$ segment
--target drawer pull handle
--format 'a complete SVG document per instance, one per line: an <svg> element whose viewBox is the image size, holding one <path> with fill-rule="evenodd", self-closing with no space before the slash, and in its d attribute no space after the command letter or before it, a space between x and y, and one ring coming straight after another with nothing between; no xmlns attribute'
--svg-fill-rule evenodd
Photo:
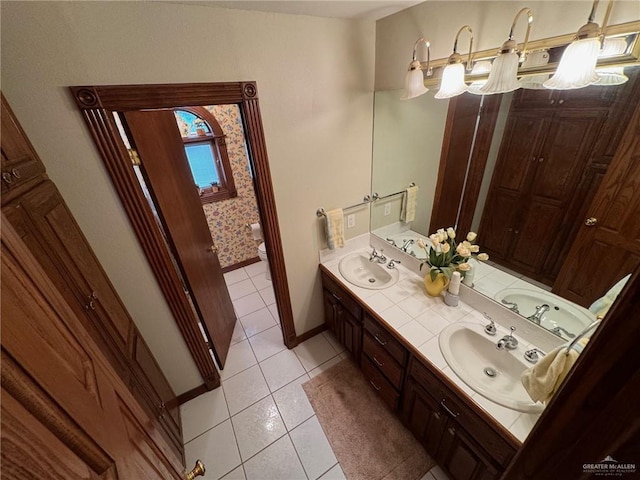
<svg viewBox="0 0 640 480"><path fill-rule="evenodd" d="M459 413L456 413L451 410L447 407L445 403L445 399L442 399L441 404L442 408L451 416L454 418L459 416Z"/></svg>
<svg viewBox="0 0 640 480"><path fill-rule="evenodd" d="M16 179L20 179L21 177L21 175L19 171L15 168L14 167L11 171L11 173Z"/></svg>
<svg viewBox="0 0 640 480"><path fill-rule="evenodd" d="M378 334L377 332L374 336L375 340L382 346L385 346L387 343L387 341L384 341L379 338Z"/></svg>
<svg viewBox="0 0 640 480"><path fill-rule="evenodd" d="M380 391L381 389L381 387L377 386L373 379L370 379L370 383L374 388L376 391Z"/></svg>
<svg viewBox="0 0 640 480"><path fill-rule="evenodd" d="M335 299L340 302L342 301L342 298L336 295L335 293L331 292L332 295L334 299Z"/></svg>
<svg viewBox="0 0 640 480"><path fill-rule="evenodd" d="M384 363L379 362L379 361L374 354L373 359L374 363L379 367L383 367Z"/></svg>
<svg viewBox="0 0 640 480"><path fill-rule="evenodd" d="M6 172L4 173L2 173L2 178L7 184L11 184L12 182L12 178L10 174Z"/></svg>

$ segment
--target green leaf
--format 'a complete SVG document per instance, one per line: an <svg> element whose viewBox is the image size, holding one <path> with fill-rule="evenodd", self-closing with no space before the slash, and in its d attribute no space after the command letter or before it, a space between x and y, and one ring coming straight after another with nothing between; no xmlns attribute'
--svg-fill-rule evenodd
<svg viewBox="0 0 640 480"><path fill-rule="evenodd" d="M440 273L438 269L434 268L432 268L430 272L430 277L432 282L434 282L436 280L438 273Z"/></svg>

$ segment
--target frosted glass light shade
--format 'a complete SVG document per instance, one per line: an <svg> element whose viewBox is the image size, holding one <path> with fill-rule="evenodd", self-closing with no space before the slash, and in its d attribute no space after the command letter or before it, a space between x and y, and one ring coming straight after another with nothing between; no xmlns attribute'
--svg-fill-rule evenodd
<svg viewBox="0 0 640 480"><path fill-rule="evenodd" d="M608 68L598 69L596 72L599 78L599 80L592 85L605 86L614 86L623 84L629 80L625 74L624 76L624 71L623 67L606 67Z"/></svg>
<svg viewBox="0 0 640 480"><path fill-rule="evenodd" d="M402 100L406 100L414 98L419 96L427 92L429 90L424 85L424 80L423 71L419 68L417 69L412 69L407 72L405 78L405 86L404 91L400 98Z"/></svg>
<svg viewBox="0 0 640 480"><path fill-rule="evenodd" d="M572 42L565 50L555 74L548 80L543 83L545 88L554 89L576 89L585 87L597 82L599 78L595 70L597 60L600 49L600 42L598 38L588 38Z"/></svg>
<svg viewBox="0 0 640 480"><path fill-rule="evenodd" d="M526 58L522 65L522 70L531 67L539 66L548 64L549 58L549 53L545 50L540 50L538 51L530 52L526 57ZM544 89L543 83L549 79L549 74L539 74L541 75L523 76L519 82L522 89Z"/></svg>
<svg viewBox="0 0 640 480"><path fill-rule="evenodd" d="M492 67L491 62L487 60L483 60L475 63L472 71L471 76L483 74L490 72ZM479 95L483 94L478 90L487 83L487 79L473 81L466 90L470 93Z"/></svg>
<svg viewBox="0 0 640 480"><path fill-rule="evenodd" d="M495 59L486 84L479 90L481 94L497 94L511 92L521 87L517 78L517 74L519 62L519 56L515 52L499 54Z"/></svg>
<svg viewBox="0 0 640 480"><path fill-rule="evenodd" d="M464 65L461 63L447 65L444 69L441 82L440 90L433 96L438 99L444 99L453 97L461 94L467 91L468 87L464 81Z"/></svg>

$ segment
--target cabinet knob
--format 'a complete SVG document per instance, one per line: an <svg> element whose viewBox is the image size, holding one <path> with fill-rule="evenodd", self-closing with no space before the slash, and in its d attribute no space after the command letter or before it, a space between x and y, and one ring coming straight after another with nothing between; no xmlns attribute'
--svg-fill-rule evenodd
<svg viewBox="0 0 640 480"><path fill-rule="evenodd" d="M448 432L451 436L455 436L456 430L455 432L455 428L451 427L448 428Z"/></svg>
<svg viewBox="0 0 640 480"><path fill-rule="evenodd" d="M564 103L564 99L560 99L558 102L559 104L563 104Z"/></svg>
<svg viewBox="0 0 640 480"><path fill-rule="evenodd" d="M433 412L433 416L436 420L440 420L441 418L441 414L438 412Z"/></svg>
<svg viewBox="0 0 640 480"><path fill-rule="evenodd" d="M16 179L20 179L21 177L20 171L15 168L14 167L11 171L11 173Z"/></svg>
<svg viewBox="0 0 640 480"><path fill-rule="evenodd" d="M2 178L5 183L10 184L11 184L13 180L10 174L6 172L5 172L3 173L2 174Z"/></svg>
<svg viewBox="0 0 640 480"><path fill-rule="evenodd" d="M213 244L207 248L207 251L211 253L217 253L217 247Z"/></svg>
<svg viewBox="0 0 640 480"><path fill-rule="evenodd" d="M195 477L200 476L204 476L205 472L205 467L203 463L199 460L197 460L194 468L189 472L185 472L184 476L184 480L193 480Z"/></svg>
<svg viewBox="0 0 640 480"><path fill-rule="evenodd" d="M87 296L88 302L84 307L88 310L95 310L95 306L94 302L98 297L97 292L93 291L92 292L92 293Z"/></svg>
<svg viewBox="0 0 640 480"><path fill-rule="evenodd" d="M593 226L597 224L597 218L593 217L588 217L590 218L586 219L585 224L587 226Z"/></svg>
<svg viewBox="0 0 640 480"><path fill-rule="evenodd" d="M552 106L555 102L556 101L552 99L551 101L550 99L550 104L552 104Z"/></svg>
<svg viewBox="0 0 640 480"><path fill-rule="evenodd" d="M543 163L544 161L544 157L540 157L538 160L539 163Z"/></svg>

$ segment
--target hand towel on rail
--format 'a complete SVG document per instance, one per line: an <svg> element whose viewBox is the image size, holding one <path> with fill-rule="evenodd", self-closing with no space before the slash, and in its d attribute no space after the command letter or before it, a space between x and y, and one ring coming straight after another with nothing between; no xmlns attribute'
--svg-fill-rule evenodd
<svg viewBox="0 0 640 480"><path fill-rule="evenodd" d="M415 218L416 208L417 195L419 188L416 184L416 186L411 186L406 189L403 196L401 208L400 220L406 223L412 222Z"/></svg>
<svg viewBox="0 0 640 480"><path fill-rule="evenodd" d="M344 239L344 216L342 208L337 208L326 212L326 228L328 247L331 251L337 247L344 247L345 240Z"/></svg>

